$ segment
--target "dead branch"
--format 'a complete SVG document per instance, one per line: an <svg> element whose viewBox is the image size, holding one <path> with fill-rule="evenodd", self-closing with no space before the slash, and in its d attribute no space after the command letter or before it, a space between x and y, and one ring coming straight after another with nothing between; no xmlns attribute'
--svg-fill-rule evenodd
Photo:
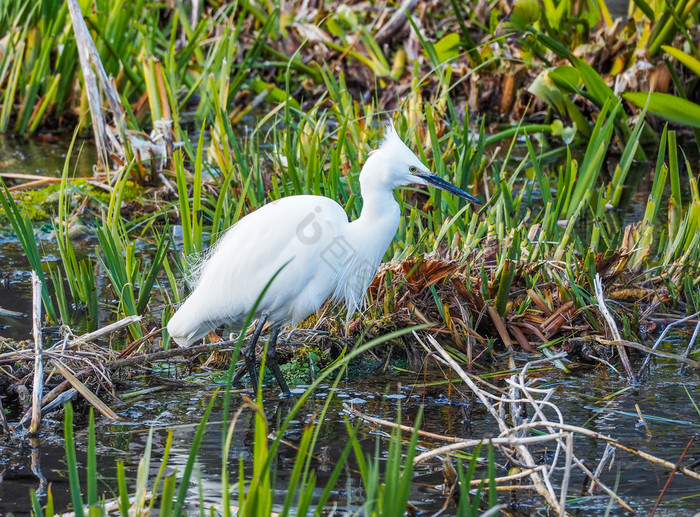
<svg viewBox="0 0 700 517"><path fill-rule="evenodd" d="M594 339L599 343L604 345L623 346L639 350L648 354L675 360L681 363L686 364L694 368L699 369L700 367L700 362L695 361L684 356L664 351L657 350L635 342L624 340L608 340L595 335Z"/></svg>
<svg viewBox="0 0 700 517"><path fill-rule="evenodd" d="M410 12L415 8L418 3L418 0L404 0L399 7L385 24L380 28L375 37L377 43L382 44L389 41L405 24L407 21L407 11Z"/></svg>
<svg viewBox="0 0 700 517"><path fill-rule="evenodd" d="M33 291L33 327L34 349L34 369L32 399L32 412L31 421L29 429L29 434L37 434L41 423L41 403L43 391L43 353L41 329L42 285L41 281L33 270L31 276Z"/></svg>
<svg viewBox="0 0 700 517"><path fill-rule="evenodd" d="M511 430L514 432L544 426L544 425L558 428L564 431L574 432L598 440L604 441L619 449L623 450L639 457L647 461L664 467L670 470L675 470L682 473L687 476L700 481L700 473L694 471L683 467L676 467L675 464L652 455L643 451L637 450L619 442L610 437L584 428L562 423L552 422L529 422Z"/></svg>
<svg viewBox="0 0 700 517"><path fill-rule="evenodd" d="M228 340L185 348L179 348L161 351L109 362L105 364L106 369L112 370L139 365L176 357L183 357L188 358L199 354L221 350L235 348L237 340Z"/></svg>

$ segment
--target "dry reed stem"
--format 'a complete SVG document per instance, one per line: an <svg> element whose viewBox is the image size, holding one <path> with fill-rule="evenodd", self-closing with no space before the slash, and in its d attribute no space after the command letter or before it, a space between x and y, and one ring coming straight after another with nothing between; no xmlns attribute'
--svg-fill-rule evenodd
<svg viewBox="0 0 700 517"><path fill-rule="evenodd" d="M502 509L508 508L504 505L496 505L495 507L491 508L485 512L480 515L480 517L490 517L501 514L500 513Z"/></svg>
<svg viewBox="0 0 700 517"><path fill-rule="evenodd" d="M595 478L594 474L586 467L584 463L574 456L573 459L579 469L588 477L592 480L596 482L601 489L612 499L613 499L623 508L627 511L631 513L635 513L634 509L617 495L614 491L601 482L598 478Z"/></svg>
<svg viewBox="0 0 700 517"><path fill-rule="evenodd" d="M618 329L614 319L610 313L606 305L602 286L602 281L600 275L596 274L594 281L594 289L599 309L608 324L608 325L613 336L613 340L618 342L622 340ZM625 348L621 345L617 346L619 356L627 374L629 382L633 383L637 383L637 378L634 373Z"/></svg>
<svg viewBox="0 0 700 517"><path fill-rule="evenodd" d="M460 440L450 444L422 453L414 458L414 466L431 459L460 450L475 447L479 445L490 444L496 446L510 446L529 445L549 442L561 438L561 433L551 434L523 437L497 437L466 440ZM526 467L534 471L541 470L538 468Z"/></svg>
<svg viewBox="0 0 700 517"><path fill-rule="evenodd" d="M499 335L505 346L511 351L513 350L513 344L505 324L503 320L499 314L496 308L489 304L485 307L493 323L496 328Z"/></svg>
<svg viewBox="0 0 700 517"><path fill-rule="evenodd" d="M380 28L376 34L375 39L377 43L382 44L391 40L395 33L399 31L406 24L407 20L406 12L410 12L414 10L418 2L417 0L403 0L400 6L394 12L387 22Z"/></svg>
<svg viewBox="0 0 700 517"><path fill-rule="evenodd" d="M571 473L571 469L573 462L573 433L566 433L566 443L564 468L565 468L561 484L560 493L560 505L562 509L562 513L565 507Z"/></svg>
<svg viewBox="0 0 700 517"><path fill-rule="evenodd" d="M81 8L77 0L67 0L70 15L79 52L79 58L87 97L91 115L96 144L99 163L105 170L110 168L109 154L110 150L106 124L102 112L99 91L95 75L90 61L89 45L92 41L82 16Z"/></svg>
<svg viewBox="0 0 700 517"><path fill-rule="evenodd" d="M43 353L41 329L41 316L42 300L41 296L42 288L42 282L33 270L31 276L33 291L33 327L34 349L34 369L31 412L31 421L28 433L33 434L38 433L41 422L41 404L43 392Z"/></svg>
<svg viewBox="0 0 700 517"><path fill-rule="evenodd" d="M535 414L531 417L531 423L540 420L550 434L554 435L557 442L557 446L549 470L549 475L553 474L562 448L566 455L566 461L564 467L565 471L570 468L572 464L576 464L583 473L590 478L592 483L596 482L606 493L628 511L632 511L631 507L625 502L611 489L605 485L596 477L590 471L570 450L570 437L572 433L566 434L567 439L566 444L562 439L562 433L555 434L555 425L543 412L544 406L552 409L556 414L558 423L563 424L564 420L562 413L557 406L548 400L554 394L554 389L539 389L528 385L526 377L527 371L538 364L563 357L566 354L560 354L551 357L529 362L523 366L518 376L514 376L506 381L512 386L517 386L525 398L522 402L526 401L534 410ZM540 400L534 399L533 394L540 394L544 397ZM566 489L563 483L562 490L565 495ZM520 434L520 431L512 431L516 434Z"/></svg>
<svg viewBox="0 0 700 517"><path fill-rule="evenodd" d="M670 470L674 470L682 473L687 476L700 481L700 473L694 471L683 467L676 468L675 464L652 455L643 451L634 449L617 441L610 437L584 428L568 424L553 422L532 422L523 424L512 431L517 431L539 427L545 425L561 429L562 430L581 434L587 437L607 442L614 447L618 448L637 456L647 461L664 467Z"/></svg>
<svg viewBox="0 0 700 517"><path fill-rule="evenodd" d="M13 192L25 190L61 183L62 178L58 177L44 177L36 175L17 173L0 173L0 178L9 178L23 180L28 180L24 183L18 184L8 188L9 192ZM105 180L101 178L85 178L81 180L96 186L99 186L105 184Z"/></svg>
<svg viewBox="0 0 700 517"><path fill-rule="evenodd" d="M129 316L94 332L76 337L68 330L64 339L56 343L50 348L43 351L43 358L54 362L66 379L41 398L40 404L36 404L44 415L55 406L54 402L62 394L72 386L77 390L104 415L117 420L117 415L96 397L80 380L90 376L95 376L108 386L112 386L109 372L119 369L176 357L190 357L203 353L235 347L237 340L224 341L186 348L180 348L162 351L119 360L106 360L105 355L108 351L98 348L94 350L80 350L73 347L86 344L94 339L116 331L140 320L141 316ZM32 360L35 354L28 350L16 350L0 354L0 362L7 361ZM83 369L74 374L65 368L65 362L83 364ZM20 419L21 423L29 421L34 410L34 404Z"/></svg>
<svg viewBox="0 0 700 517"><path fill-rule="evenodd" d="M218 342L184 348L171 349L152 353L109 362L104 365L108 370L113 370L166 359L177 357L191 357L203 353L226 349L231 349L235 348L237 341L237 340L220 341Z"/></svg>
<svg viewBox="0 0 700 517"><path fill-rule="evenodd" d="M591 483L588 488L587 493L593 495L599 479L605 465L610 457L614 458L615 448L610 444L606 442L606 447L595 471L593 474L593 479Z"/></svg>
<svg viewBox="0 0 700 517"><path fill-rule="evenodd" d="M36 411L35 406L39 407L41 416L57 406L56 400L65 401L73 396L61 396L71 385L80 388L75 384L79 383L84 389L79 391L90 391L78 380L91 375L95 376L105 386L112 386L107 366L112 362L105 360L105 355L110 351L99 348L81 350L73 347L86 344L96 338L116 331L140 320L141 316L129 316L115 323L108 325L97 331L77 337L77 338L67 329L63 340L57 342L50 348L42 351L43 358L54 362L56 366L60 368L55 362L71 362L83 365L83 369L74 375L72 379L66 379L47 394L40 398L40 402L35 404L20 418L20 424L23 425L32 418ZM28 350L15 350L0 355L0 362L7 361L31 360L35 354ZM117 416L106 407L96 407L101 412L112 418ZM35 376L34 382L36 387L37 380ZM97 396L92 396L98 401Z"/></svg>
<svg viewBox="0 0 700 517"><path fill-rule="evenodd" d="M133 341L118 354L116 359L118 360L123 359L128 357L143 344L162 332L163 328L155 328L150 332L142 337Z"/></svg>
<svg viewBox="0 0 700 517"><path fill-rule="evenodd" d="M649 517L653 517L669 487L681 463L687 454L691 446L695 442L695 437L691 437L684 450L676 463L676 468L672 471L667 480L657 500L655 505L650 514Z"/></svg>
<svg viewBox="0 0 700 517"><path fill-rule="evenodd" d="M116 322L90 333L84 334L73 339L73 343L75 344L83 342L90 342L105 335L111 334L134 323L142 321L142 316L128 316Z"/></svg>

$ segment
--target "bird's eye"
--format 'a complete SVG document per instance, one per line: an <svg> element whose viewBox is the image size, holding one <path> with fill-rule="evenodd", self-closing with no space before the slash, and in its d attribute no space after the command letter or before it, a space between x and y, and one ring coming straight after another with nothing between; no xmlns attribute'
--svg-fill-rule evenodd
<svg viewBox="0 0 700 517"><path fill-rule="evenodd" d="M413 174L417 173L418 169L416 168L418 167L412 166L409 167L409 172Z"/></svg>

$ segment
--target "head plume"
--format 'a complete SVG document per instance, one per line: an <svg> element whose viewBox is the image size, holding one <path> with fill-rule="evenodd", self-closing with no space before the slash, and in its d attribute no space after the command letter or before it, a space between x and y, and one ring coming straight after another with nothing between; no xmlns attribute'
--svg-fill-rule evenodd
<svg viewBox="0 0 700 517"><path fill-rule="evenodd" d="M380 152L382 155L396 159L403 158L407 156L413 156L413 153L407 145L401 140L391 119L387 117L387 123L384 127L384 137L378 148L370 153Z"/></svg>

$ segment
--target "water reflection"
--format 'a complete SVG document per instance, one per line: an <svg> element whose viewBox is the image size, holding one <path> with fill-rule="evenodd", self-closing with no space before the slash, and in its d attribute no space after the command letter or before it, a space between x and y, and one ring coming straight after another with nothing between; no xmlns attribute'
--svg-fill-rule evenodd
<svg viewBox="0 0 700 517"><path fill-rule="evenodd" d="M13 174L39 175L47 177L60 177L65 163L71 138L71 134L66 135L57 135L48 139L34 138L30 139L14 138L0 138L0 173ZM93 140L78 140L71 156L71 176L82 177L94 176L92 166L97 162Z"/></svg>

